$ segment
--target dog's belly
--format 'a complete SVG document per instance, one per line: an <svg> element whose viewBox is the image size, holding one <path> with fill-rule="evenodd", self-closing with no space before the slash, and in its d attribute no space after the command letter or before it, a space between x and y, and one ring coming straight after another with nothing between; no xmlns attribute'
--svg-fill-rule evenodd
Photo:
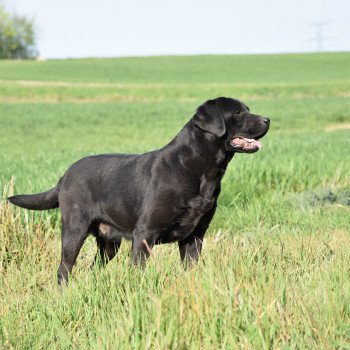
<svg viewBox="0 0 350 350"><path fill-rule="evenodd" d="M121 215L123 214L127 214L120 211L108 211L104 210L104 214L96 222L99 235L105 239L110 241L122 239L132 240L134 233L135 235L135 228L137 225L138 217L131 215ZM185 238L192 233L194 227L184 226L183 221L179 220L187 211L181 210L182 215L172 215L165 220L164 217L159 217L158 215L154 215L153 220L155 226L153 226L152 231L158 231L158 236L154 238L156 244L175 242Z"/></svg>
<svg viewBox="0 0 350 350"><path fill-rule="evenodd" d="M97 218L102 222L107 223L116 228L120 231L128 233L133 231L137 223L140 205L137 197L128 196L120 191L120 192L110 196L107 200L98 202L98 213Z"/></svg>
<svg viewBox="0 0 350 350"><path fill-rule="evenodd" d="M132 232L125 230L121 230L121 229L106 223L100 222L98 225L98 232L99 236L103 238L107 241L114 241L121 240L122 238L130 240L132 239Z"/></svg>
<svg viewBox="0 0 350 350"><path fill-rule="evenodd" d="M132 234L135 226L136 220L132 215L130 215L122 210L113 210L115 211L107 210L103 210L103 213L99 217L97 221L99 234L101 236L107 240L115 240L123 238L130 240L132 239Z"/></svg>
<svg viewBox="0 0 350 350"><path fill-rule="evenodd" d="M114 240L123 238L128 239L132 239L134 235L140 234L138 228L142 231L149 229L152 234L155 244L168 243L176 242L184 239L191 235L196 228L200 221L213 207L215 202L214 198L206 199L200 195L196 195L191 198L186 200L186 204L181 202L181 206L174 206L172 200L163 201L163 206L158 206L148 210L141 206L142 210L137 210L136 206L132 208L120 204L119 206L100 205L101 211L101 215L99 219L99 232L105 239ZM154 201L156 204L160 201Z"/></svg>

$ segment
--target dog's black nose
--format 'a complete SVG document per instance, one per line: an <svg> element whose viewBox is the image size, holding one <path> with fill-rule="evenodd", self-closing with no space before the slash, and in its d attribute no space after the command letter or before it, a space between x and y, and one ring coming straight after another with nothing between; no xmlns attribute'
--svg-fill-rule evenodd
<svg viewBox="0 0 350 350"><path fill-rule="evenodd" d="M271 123L270 122L270 119L268 118L263 118L263 122L267 124Z"/></svg>

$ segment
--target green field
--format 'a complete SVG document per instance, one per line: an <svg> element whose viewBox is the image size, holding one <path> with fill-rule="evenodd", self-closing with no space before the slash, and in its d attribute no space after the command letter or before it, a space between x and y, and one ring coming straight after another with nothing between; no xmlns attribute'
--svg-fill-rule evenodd
<svg viewBox="0 0 350 350"><path fill-rule="evenodd" d="M0 185L4 192L0 204L0 349L202 349L350 349L350 53L327 54L170 57L32 61L0 61ZM82 250L68 287L59 290L56 284L56 273L60 257L60 224L58 211L33 213L10 206L3 198L13 193L33 193L51 188L72 162L86 155L113 152L140 153L161 147L171 140L194 113L197 106L206 100L220 95L242 99L253 112L270 117L271 127L259 152L253 155L239 154L234 157L224 178L218 209L207 234L200 263L188 272L181 268L177 244L157 246L144 271L131 266L129 256L130 242L124 242L118 256L103 270L89 268L96 250L94 239L89 238Z"/></svg>

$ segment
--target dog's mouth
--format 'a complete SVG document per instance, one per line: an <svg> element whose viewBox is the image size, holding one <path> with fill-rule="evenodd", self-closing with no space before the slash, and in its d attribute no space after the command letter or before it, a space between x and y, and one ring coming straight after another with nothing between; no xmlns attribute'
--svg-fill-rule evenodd
<svg viewBox="0 0 350 350"><path fill-rule="evenodd" d="M262 146L262 144L259 140L241 137L235 137L231 139L230 144L236 151L251 153L258 151Z"/></svg>

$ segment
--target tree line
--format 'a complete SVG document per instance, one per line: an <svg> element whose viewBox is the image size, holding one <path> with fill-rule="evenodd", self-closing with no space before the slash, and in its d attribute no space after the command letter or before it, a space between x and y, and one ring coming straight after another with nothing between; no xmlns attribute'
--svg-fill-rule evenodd
<svg viewBox="0 0 350 350"><path fill-rule="evenodd" d="M0 4L0 59L35 59L38 55L38 51L36 45L36 34L33 20L26 17L15 14L8 11L5 6Z"/></svg>

